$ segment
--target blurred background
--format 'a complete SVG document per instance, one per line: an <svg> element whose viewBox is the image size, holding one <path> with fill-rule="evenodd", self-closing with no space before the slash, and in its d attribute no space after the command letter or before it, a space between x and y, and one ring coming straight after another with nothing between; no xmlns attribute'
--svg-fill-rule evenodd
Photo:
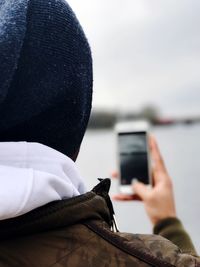
<svg viewBox="0 0 200 267"><path fill-rule="evenodd" d="M200 20L199 12L200 8L200 0L161 0L157 1L141 0L68 0L84 29L92 49L94 65L94 85L93 110L87 133L83 143L78 162L79 167L89 189L95 185L98 177L109 177L112 170L117 170L116 139L113 127L116 121L144 118L152 123L152 131L157 139L168 169L173 180L178 214L192 238L200 254L200 230L199 226L200 214L200 90L200 30L199 26ZM121 231L151 233L152 227L144 211L142 204L137 202L126 203L114 202L115 208ZM111 194L115 193L118 189L117 182L113 180Z"/></svg>

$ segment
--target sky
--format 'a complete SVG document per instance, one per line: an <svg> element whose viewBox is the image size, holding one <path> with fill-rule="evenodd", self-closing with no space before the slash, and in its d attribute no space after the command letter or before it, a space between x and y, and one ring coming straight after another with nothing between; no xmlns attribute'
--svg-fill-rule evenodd
<svg viewBox="0 0 200 267"><path fill-rule="evenodd" d="M85 32L90 44L93 56L94 72L94 86L93 107L100 108L127 110L131 110L135 111L146 105L155 105L161 112L162 116L175 116L179 117L186 116L200 115L200 15L199 17L200 4L200 0L97 0L67 0L76 14Z"/></svg>

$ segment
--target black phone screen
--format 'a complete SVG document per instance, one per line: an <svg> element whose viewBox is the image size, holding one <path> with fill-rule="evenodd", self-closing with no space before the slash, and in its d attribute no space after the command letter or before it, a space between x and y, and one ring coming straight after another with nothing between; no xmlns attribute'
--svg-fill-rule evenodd
<svg viewBox="0 0 200 267"><path fill-rule="evenodd" d="M121 184L123 185L127 185L131 184L133 178L134 179L135 178L144 183L147 184L149 183L148 159L147 144L147 139L146 132L133 132L129 133L120 133L118 134L119 146L120 166L121 178Z"/></svg>

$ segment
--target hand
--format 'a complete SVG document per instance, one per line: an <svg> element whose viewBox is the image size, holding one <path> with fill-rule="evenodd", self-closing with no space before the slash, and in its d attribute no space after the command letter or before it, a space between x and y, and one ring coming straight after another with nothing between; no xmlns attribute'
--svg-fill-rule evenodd
<svg viewBox="0 0 200 267"><path fill-rule="evenodd" d="M150 136L150 149L151 155L153 162L152 172L153 186L152 188L140 182L135 182L133 185L133 190L135 194L131 196L126 195L122 195L122 194L114 196L114 200L132 200L139 199L143 201L146 211L153 225L157 224L161 220L170 217L176 217L176 213L174 197L173 192L173 187L171 179L168 174L166 169L161 155L157 144L154 138Z"/></svg>

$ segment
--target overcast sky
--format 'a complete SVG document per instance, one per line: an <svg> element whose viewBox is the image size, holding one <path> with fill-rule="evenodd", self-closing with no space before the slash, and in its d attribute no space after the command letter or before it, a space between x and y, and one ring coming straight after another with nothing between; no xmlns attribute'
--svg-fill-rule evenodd
<svg viewBox="0 0 200 267"><path fill-rule="evenodd" d="M89 40L93 52L94 68L94 107L126 108L135 110L146 104L154 104L160 108L163 115L169 116L171 115L180 116L197 114L200 115L200 0L67 0L75 12L82 25Z"/></svg>

